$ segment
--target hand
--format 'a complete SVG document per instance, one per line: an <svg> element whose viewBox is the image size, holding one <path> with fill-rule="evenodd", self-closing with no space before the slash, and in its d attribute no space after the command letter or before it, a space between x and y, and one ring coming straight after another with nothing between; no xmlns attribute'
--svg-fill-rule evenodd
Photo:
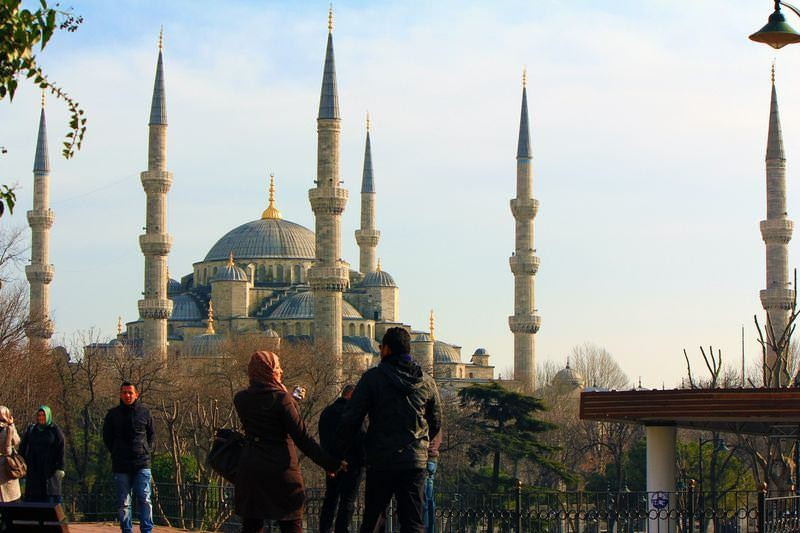
<svg viewBox="0 0 800 533"><path fill-rule="evenodd" d="M65 472L62 470L56 470L53 475L53 477L57 479L59 482L63 480L65 476Z"/></svg>
<svg viewBox="0 0 800 533"><path fill-rule="evenodd" d="M343 459L340 463L339 468L336 473L343 472L347 472L348 470L348 463L344 460Z"/></svg>

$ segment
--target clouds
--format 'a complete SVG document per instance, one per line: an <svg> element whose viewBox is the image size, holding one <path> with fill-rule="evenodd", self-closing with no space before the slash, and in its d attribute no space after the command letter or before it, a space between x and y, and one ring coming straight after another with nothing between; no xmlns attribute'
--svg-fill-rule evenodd
<svg viewBox="0 0 800 533"><path fill-rule="evenodd" d="M604 6L591 2L538 2L500 3L336 3L335 46L342 115L342 176L352 195L343 220L343 255L355 266L358 255L352 233L358 225L358 196L366 110L374 117L373 147L382 263L401 286L401 318L422 329L430 308L436 309L438 336L466 348L487 347L501 370L512 363L512 341L506 318L512 312L513 284L507 261L513 247L513 223L507 201L513 197L521 67L528 66L536 197L543 203L536 221L536 248L543 261L536 282L537 306L544 322L537 338L537 357L562 360L571 346L590 339L612 351L628 374L652 385L677 382L683 370L681 348L713 343L732 355L738 353L739 327L759 311L757 292L764 282L764 253L757 222L764 217L764 161L771 52L746 40L746 36L765 21L771 6L745 2L631 2ZM315 174L316 142L315 120L324 53L326 4L241 2L93 3L75 5L87 21L75 35L60 35L43 57L50 74L82 102L90 118L85 148L73 162L56 158L57 137L65 131L66 112L55 102L48 104L55 225L52 230L53 304L59 334L96 325L111 336L118 314L132 321L142 284L142 260L136 240L144 220L144 197L138 177L146 162L146 125L155 68L157 29L164 24L170 167L176 180L169 197L169 229L176 240L169 263L173 277L186 273L227 230L257 217L266 204L266 177L274 170L278 183L278 206L286 218L313 228L307 193ZM24 212L30 205L30 169L34 150L38 94L26 86L12 105L0 106L7 155L0 162L4 182L20 180L20 208L2 223L25 224ZM800 105L789 89L800 81L800 56L791 47L779 52L778 87L789 165L790 217L797 219L797 127Z"/></svg>

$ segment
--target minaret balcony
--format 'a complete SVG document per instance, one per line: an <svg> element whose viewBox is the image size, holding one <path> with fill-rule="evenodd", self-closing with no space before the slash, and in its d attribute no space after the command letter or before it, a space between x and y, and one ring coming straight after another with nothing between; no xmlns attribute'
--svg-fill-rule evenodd
<svg viewBox="0 0 800 533"><path fill-rule="evenodd" d="M25 331L28 338L45 339L50 339L55 332L54 324L51 319L45 318L40 320L34 320L33 322L26 326Z"/></svg>
<svg viewBox="0 0 800 533"><path fill-rule="evenodd" d="M341 215L345 208L348 198L348 190L337 187L318 187L309 190L309 198L314 215L325 214Z"/></svg>
<svg viewBox="0 0 800 533"><path fill-rule="evenodd" d="M334 266L325 266L316 264L309 268L307 278L312 291L314 290L338 292L343 292L349 288L349 266L345 264Z"/></svg>
<svg viewBox="0 0 800 533"><path fill-rule="evenodd" d="M161 234L144 234L139 236L140 247L144 255L167 255L171 248L173 241L172 237L168 234L165 233Z"/></svg>
<svg viewBox="0 0 800 533"><path fill-rule="evenodd" d="M534 314L528 315L513 315L509 317L509 326L512 333L519 333L534 334L538 332L541 322L541 316Z"/></svg>
<svg viewBox="0 0 800 533"><path fill-rule="evenodd" d="M51 282L54 276L54 269L53 265L47 264L32 264L26 266L25 269L26 276L29 282L37 282L47 284Z"/></svg>
<svg viewBox="0 0 800 533"><path fill-rule="evenodd" d="M763 220L759 223L763 241L768 244L788 244L791 239L793 228L793 221L785 218Z"/></svg>
<svg viewBox="0 0 800 533"><path fill-rule="evenodd" d="M771 289L760 290L760 299L765 310L779 309L784 310L791 310L795 296L795 290L784 288L771 288Z"/></svg>
<svg viewBox="0 0 800 533"><path fill-rule="evenodd" d="M172 301L168 299L144 299L138 301L138 306L140 317L143 319L147 318L154 319L166 319L171 316L173 305Z"/></svg>
<svg viewBox="0 0 800 533"><path fill-rule="evenodd" d="M513 216L517 219L533 219L537 214L539 206L539 201L533 198L515 198L510 201L510 205Z"/></svg>
<svg viewBox="0 0 800 533"><path fill-rule="evenodd" d="M53 225L55 217L54 213L52 209L36 209L27 211L27 218L29 225L33 228L41 228L50 229Z"/></svg>
<svg viewBox="0 0 800 533"><path fill-rule="evenodd" d="M509 258L509 262L513 275L535 275L538 271L540 260L533 252L529 252L525 253L517 253Z"/></svg>
<svg viewBox="0 0 800 533"><path fill-rule="evenodd" d="M147 171L141 172L141 182L146 193L167 193L172 185L173 179L173 173L168 171L158 171L151 170Z"/></svg>
<svg viewBox="0 0 800 533"><path fill-rule="evenodd" d="M380 236L380 231L375 229L359 229L355 231L355 238L358 246L363 247L361 246L373 247L377 246Z"/></svg>

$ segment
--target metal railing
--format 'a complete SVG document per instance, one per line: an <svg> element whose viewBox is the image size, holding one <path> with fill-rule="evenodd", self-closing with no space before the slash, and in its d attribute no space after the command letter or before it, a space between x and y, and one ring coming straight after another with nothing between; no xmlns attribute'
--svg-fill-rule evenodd
<svg viewBox="0 0 800 533"><path fill-rule="evenodd" d="M691 489L673 493L542 491L518 485L502 495L468 491L443 491L435 493L435 530L442 533L527 532L556 533L697 533L777 533L800 532L800 497L762 491L699 492ZM233 509L233 487L226 485L174 484L156 483L152 490L155 523L194 530L237 532L241 524ZM116 519L115 492L112 482L95 483L87 492L72 486L65 487L64 509L72 521L112 521ZM321 489L308 489L304 523L305 531L318 531L318 520L324 494ZM391 505L387 514L387 533L400 530ZM363 514L363 499L359 496L353 520L353 530L360 524Z"/></svg>

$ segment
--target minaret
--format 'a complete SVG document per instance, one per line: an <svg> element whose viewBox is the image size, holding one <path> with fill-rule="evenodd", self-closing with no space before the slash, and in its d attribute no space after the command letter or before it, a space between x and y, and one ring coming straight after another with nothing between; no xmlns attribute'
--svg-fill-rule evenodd
<svg viewBox="0 0 800 533"><path fill-rule="evenodd" d="M355 238L360 250L360 273L365 274L375 271L376 267L376 249L380 236L380 231L375 228L375 195L372 159L371 153L370 122L369 114L367 114L366 125L366 138L361 191L361 227L355 233Z"/></svg>
<svg viewBox="0 0 800 533"><path fill-rule="evenodd" d="M36 150L33 171L34 180L33 197L33 209L27 212L27 218L32 232L31 251L31 264L26 266L25 271L30 287L30 324L26 330L31 349L47 349L54 330L49 313L49 285L54 276L54 268L49 262L49 231L54 222L54 213L49 207L49 198L50 194L49 177L50 172L47 139L45 112L45 102L43 93Z"/></svg>
<svg viewBox="0 0 800 533"><path fill-rule="evenodd" d="M523 70L523 87L517 157L517 196L509 203L516 223L515 240L515 250L510 259L510 265L515 284L514 315L509 317L510 330L514 335L514 380L519 382L523 391L532 392L535 385L535 343L534 334L539 330L540 317L535 314L534 299L534 277L539 267L539 259L534 253L534 220L540 203L532 197L532 164L527 103L527 75Z"/></svg>
<svg viewBox="0 0 800 533"><path fill-rule="evenodd" d="M166 142L167 126L163 63L163 30L159 40L159 50L149 124L148 170L141 173L141 180L146 196L146 221L145 234L139 236L140 246L145 258L144 279L144 298L138 302L140 316L144 323L143 341L144 355L164 359L167 353L167 320L172 310L172 303L167 296L167 256L171 248L172 238L167 232L167 195L173 180L172 173L166 170L167 158Z"/></svg>
<svg viewBox="0 0 800 533"><path fill-rule="evenodd" d="M761 234L766 246L766 288L760 292L760 299L769 319L776 341L780 339L788 325L794 294L789 280L788 257L788 246L793 230L793 222L787 218L786 160L784 150L778 108L773 64L770 111L766 156L766 178L767 218L760 223ZM787 380L785 356L776 366L778 358L773 350L768 350L765 372L765 385L770 386L787 386Z"/></svg>
<svg viewBox="0 0 800 533"><path fill-rule="evenodd" d="M348 197L347 191L341 187L339 162L340 146L340 119L336 81L332 33L333 27L333 13L331 8L329 15L327 45L318 116L318 142L316 187L309 190L309 200L315 216L316 246L316 260L308 273L308 279L314 298L314 331L315 343L319 356L327 358L333 365L336 379L341 380L342 360L342 294L349 286L349 266L341 260L341 219Z"/></svg>

